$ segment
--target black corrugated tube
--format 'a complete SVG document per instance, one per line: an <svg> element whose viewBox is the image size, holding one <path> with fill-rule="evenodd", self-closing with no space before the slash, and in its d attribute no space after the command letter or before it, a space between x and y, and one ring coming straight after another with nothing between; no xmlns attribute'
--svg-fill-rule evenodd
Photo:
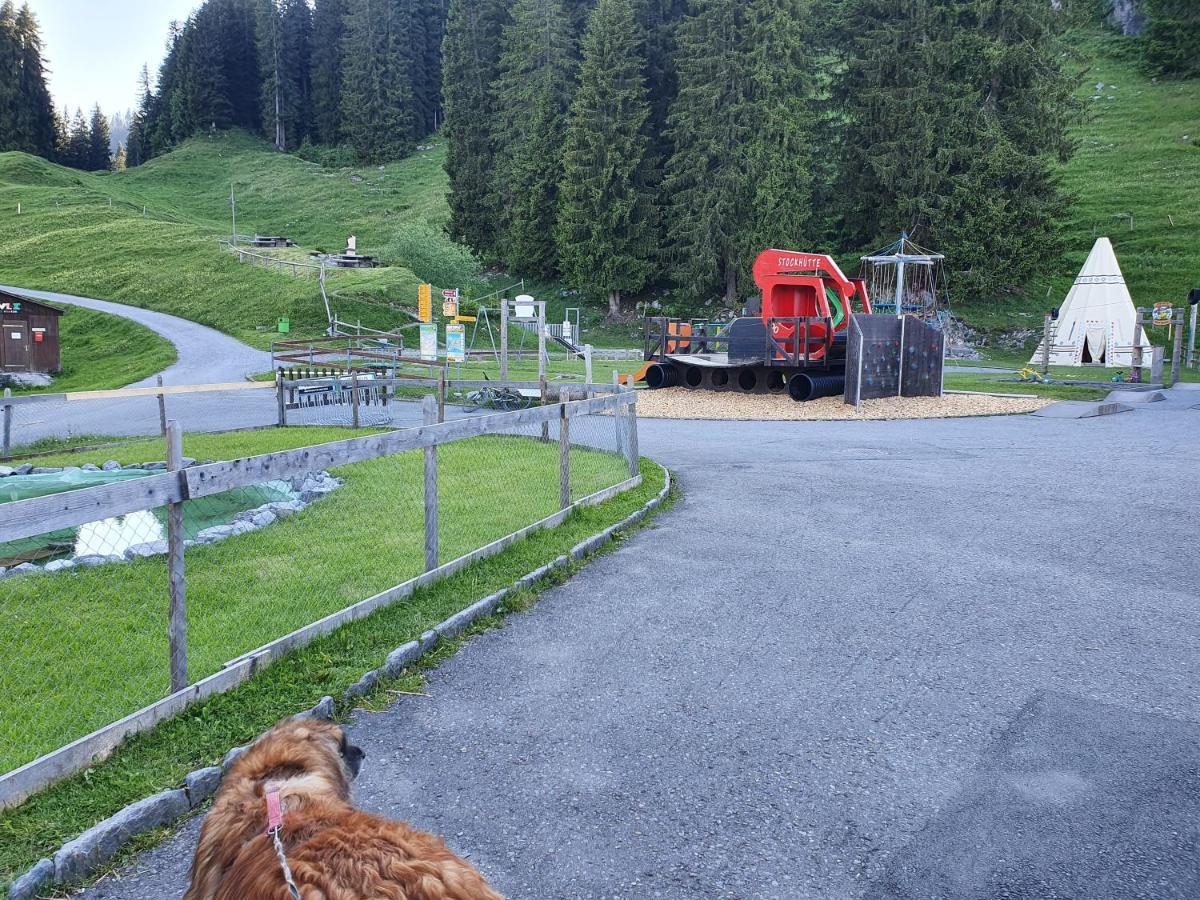
<svg viewBox="0 0 1200 900"><path fill-rule="evenodd" d="M843 393L845 389L845 374L811 374L802 372L793 376L789 381L788 390L792 399L798 402L804 402L822 397L833 396Z"/></svg>
<svg viewBox="0 0 1200 900"><path fill-rule="evenodd" d="M646 372L645 380L649 388L654 389L677 386L679 384L680 376L678 368L671 364L653 364Z"/></svg>

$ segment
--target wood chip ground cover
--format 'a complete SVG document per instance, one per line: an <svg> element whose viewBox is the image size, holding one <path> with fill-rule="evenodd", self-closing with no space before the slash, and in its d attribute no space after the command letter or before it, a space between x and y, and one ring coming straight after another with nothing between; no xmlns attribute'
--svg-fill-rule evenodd
<svg viewBox="0 0 1200 900"><path fill-rule="evenodd" d="M925 397L864 400L859 410L844 403L842 397L830 397L799 404L786 395L758 395L727 392L694 391L684 388L639 391L637 408L639 417L673 419L778 420L872 420L934 418L1024 414L1040 409L1054 401L1038 397L1010 398L979 394L948 394L941 398Z"/></svg>

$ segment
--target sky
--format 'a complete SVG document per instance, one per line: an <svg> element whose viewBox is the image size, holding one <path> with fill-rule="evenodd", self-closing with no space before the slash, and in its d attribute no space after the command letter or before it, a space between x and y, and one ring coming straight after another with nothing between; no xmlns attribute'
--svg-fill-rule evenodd
<svg viewBox="0 0 1200 900"><path fill-rule="evenodd" d="M174 19L185 19L201 0L26 0L39 21L45 58L50 70L50 87L57 107L82 108L87 112L97 101L107 115L136 107L138 75L143 64L147 64L153 79L164 55L169 23Z"/></svg>

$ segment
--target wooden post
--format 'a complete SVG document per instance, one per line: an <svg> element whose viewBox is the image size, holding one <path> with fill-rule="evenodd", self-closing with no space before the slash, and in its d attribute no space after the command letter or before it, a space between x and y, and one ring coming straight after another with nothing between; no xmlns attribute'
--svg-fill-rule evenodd
<svg viewBox="0 0 1200 900"><path fill-rule="evenodd" d="M168 538L169 615L168 620L170 690L172 694L184 689L188 683L185 558L184 547L185 542L183 500L168 505L167 526ZM176 420L167 422L167 442L168 471L178 472L183 469L182 430Z"/></svg>
<svg viewBox="0 0 1200 900"><path fill-rule="evenodd" d="M447 392L447 380L445 368L441 368L438 373L437 400L437 423L445 423L446 400Z"/></svg>
<svg viewBox="0 0 1200 900"><path fill-rule="evenodd" d="M3 394L5 401L3 415L3 435L2 444L3 458L8 459L11 455L11 438L13 411L13 405L10 401L12 394L11 388L5 388Z"/></svg>
<svg viewBox="0 0 1200 900"><path fill-rule="evenodd" d="M283 371L281 367L276 373L277 411L277 421L278 427L287 427L287 405L285 391L283 384Z"/></svg>
<svg viewBox="0 0 1200 900"><path fill-rule="evenodd" d="M546 370L546 306L545 301L538 301L538 374L541 403L544 407L548 401L548 388ZM549 443L549 421L543 421L541 428L541 440Z"/></svg>
<svg viewBox="0 0 1200 900"><path fill-rule="evenodd" d="M1187 359L1187 365L1190 369L1196 365L1195 350L1198 319L1198 311L1200 311L1200 303L1191 303L1191 314L1189 340Z"/></svg>
<svg viewBox="0 0 1200 900"><path fill-rule="evenodd" d="M1181 308L1175 315L1175 330L1171 363L1171 387L1179 382L1182 346L1182 339L1184 327L1184 316Z"/></svg>
<svg viewBox="0 0 1200 900"><path fill-rule="evenodd" d="M590 385L592 384L593 376L593 348L591 343L584 345L585 389L584 399L590 399L591 395Z"/></svg>
<svg viewBox="0 0 1200 900"><path fill-rule="evenodd" d="M1130 383L1142 383L1143 351L1141 343L1143 335L1143 317L1145 310L1139 307L1135 311L1135 323L1131 361Z"/></svg>
<svg viewBox="0 0 1200 900"><path fill-rule="evenodd" d="M508 329L509 303L507 299L502 298L500 302L500 333L501 341L500 364L500 381L503 383L508 381L508 352L509 348Z"/></svg>
<svg viewBox="0 0 1200 900"><path fill-rule="evenodd" d="M430 571L437 568L439 564L439 523L437 446L431 446L424 449L424 512L425 534L425 570ZM436 424L437 410L437 402L433 396L427 394L422 403L424 425L429 426Z"/></svg>
<svg viewBox="0 0 1200 900"><path fill-rule="evenodd" d="M628 405L626 412L627 422L627 430L628 454L630 477L636 477L640 471L640 463L638 442L636 402ZM626 390L631 392L635 389L629 385ZM619 417L620 410L615 410Z"/></svg>
<svg viewBox="0 0 1200 900"><path fill-rule="evenodd" d="M1051 343L1052 315L1046 314L1044 321L1043 351L1042 356L1042 376L1048 376L1049 363L1051 351Z"/></svg>
<svg viewBox="0 0 1200 900"><path fill-rule="evenodd" d="M164 438L167 434L167 422L165 396L162 392L157 395L160 421L160 431ZM161 374L156 379L158 388L163 386L163 380Z"/></svg>
<svg viewBox="0 0 1200 900"><path fill-rule="evenodd" d="M560 403L560 428L559 433L560 455L560 509L567 509L571 504L570 465L570 420L566 403Z"/></svg>
<svg viewBox="0 0 1200 900"><path fill-rule="evenodd" d="M357 373L353 371L351 375L352 409L352 426L356 431L360 426L360 401L359 397Z"/></svg>

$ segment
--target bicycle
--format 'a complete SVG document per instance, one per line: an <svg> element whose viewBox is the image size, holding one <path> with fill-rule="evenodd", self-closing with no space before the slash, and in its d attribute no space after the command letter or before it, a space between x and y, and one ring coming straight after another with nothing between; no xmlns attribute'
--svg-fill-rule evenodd
<svg viewBox="0 0 1200 900"><path fill-rule="evenodd" d="M517 390L505 387L494 387L489 385L477 390L467 392L464 396L463 409L467 412L472 412L481 409L490 409L504 412L530 408L533 404L533 398L525 396ZM484 373L484 380L489 381L488 377Z"/></svg>

